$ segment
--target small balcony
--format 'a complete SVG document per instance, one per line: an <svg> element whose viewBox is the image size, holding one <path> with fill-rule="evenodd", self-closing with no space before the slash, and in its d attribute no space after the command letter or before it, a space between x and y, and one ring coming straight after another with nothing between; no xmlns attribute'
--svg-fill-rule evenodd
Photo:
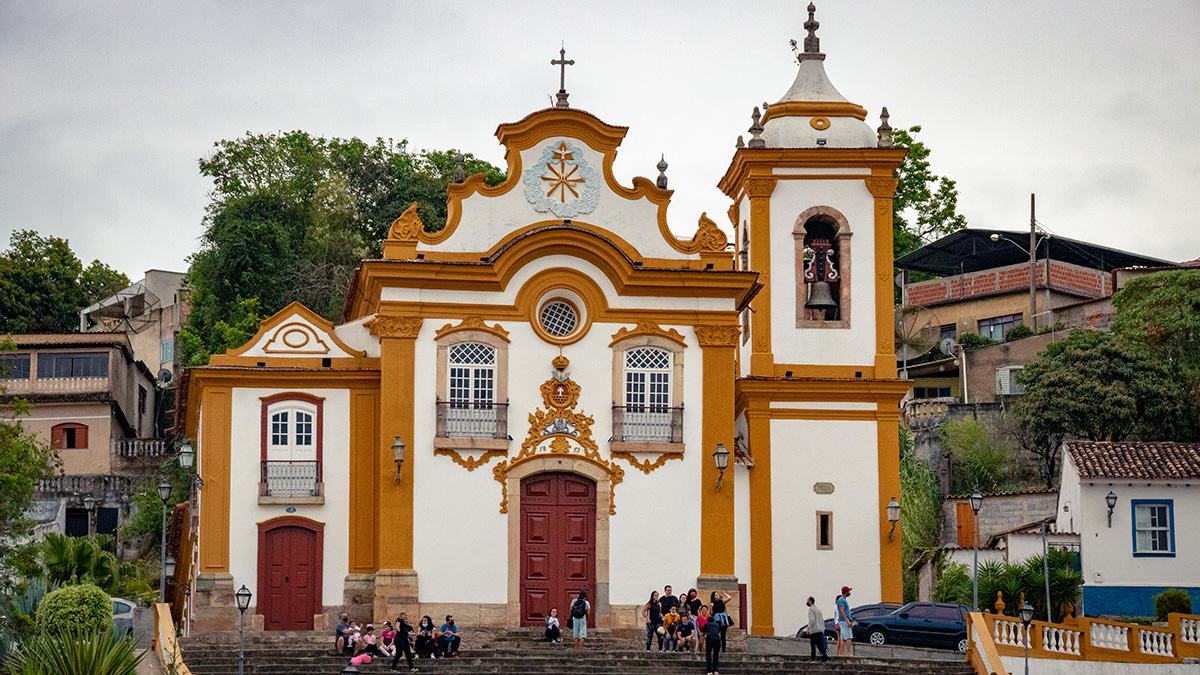
<svg viewBox="0 0 1200 675"><path fill-rule="evenodd" d="M440 438L492 439L507 439L507 403L478 403L436 402L436 436Z"/></svg>
<svg viewBox="0 0 1200 675"><path fill-rule="evenodd" d="M612 406L613 422L613 433L611 441L615 443L638 444L682 444L682 429L683 407L671 407L640 405L633 406Z"/></svg>
<svg viewBox="0 0 1200 675"><path fill-rule="evenodd" d="M311 460L302 461L292 460L268 460L262 462L259 504L299 503L303 504L324 503L321 461Z"/></svg>
<svg viewBox="0 0 1200 675"><path fill-rule="evenodd" d="M173 453L173 444L163 439L119 439L111 442L111 453L116 456L130 458L139 457L164 457Z"/></svg>
<svg viewBox="0 0 1200 675"><path fill-rule="evenodd" d="M110 391L110 379L106 377L40 377L32 379L3 379L3 384L8 394L21 396L90 393L105 392Z"/></svg>

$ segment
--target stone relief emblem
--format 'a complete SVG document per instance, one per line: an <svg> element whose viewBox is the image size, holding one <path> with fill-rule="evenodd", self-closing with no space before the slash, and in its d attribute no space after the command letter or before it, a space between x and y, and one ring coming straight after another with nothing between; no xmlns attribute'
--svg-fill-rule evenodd
<svg viewBox="0 0 1200 675"><path fill-rule="evenodd" d="M550 212L563 219L569 219L581 214L591 213L596 207L599 199L599 178L595 170L587 164L581 149L565 140L545 146L539 161L523 173L523 180L525 197L538 213Z"/></svg>

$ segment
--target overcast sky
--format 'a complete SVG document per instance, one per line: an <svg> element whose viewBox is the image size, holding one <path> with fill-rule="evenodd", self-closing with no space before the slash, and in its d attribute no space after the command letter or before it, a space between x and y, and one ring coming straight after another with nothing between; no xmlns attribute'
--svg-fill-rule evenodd
<svg viewBox="0 0 1200 675"><path fill-rule="evenodd" d="M566 72L571 104L630 129L614 167L619 180L653 175L662 152L675 196L668 215L676 232L690 234L701 211L723 215L729 203L715 187L754 106L783 96L796 72L787 40L802 37L806 2L686 1L295 2L60 2L0 0L0 247L6 247L12 229L30 229L67 238L85 263L97 257L138 280L147 268L182 270L198 243L209 185L196 164L219 138L297 129L324 136L408 139L414 148L460 148L503 167L494 128L547 105L559 79L551 64L563 39L575 65ZM961 209L973 228L1027 229L1029 192L1038 194L1038 220L1057 234L1173 260L1200 256L1200 1L1120 2L1108 0L970 2L822 0L816 4L827 73L845 97L868 108L872 127L881 106L888 106L894 128L921 124L935 171L958 181Z"/></svg>

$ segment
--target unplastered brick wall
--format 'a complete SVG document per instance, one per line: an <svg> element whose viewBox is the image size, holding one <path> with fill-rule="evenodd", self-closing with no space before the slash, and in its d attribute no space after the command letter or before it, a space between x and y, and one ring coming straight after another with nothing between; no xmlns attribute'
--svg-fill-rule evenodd
<svg viewBox="0 0 1200 675"><path fill-rule="evenodd" d="M981 546L986 546L988 540L993 534L1038 521L1056 515L1058 495L1057 491L1020 493L996 495L986 493L979 515L979 534ZM942 508L943 522L943 543L950 545L957 544L957 503L967 502L966 496L960 497L948 497L944 500Z"/></svg>
<svg viewBox="0 0 1200 675"><path fill-rule="evenodd" d="M1025 263L915 283L906 287L906 304L924 306L965 298L1027 288L1029 284L1029 267ZM1100 298L1113 293L1111 276L1100 271L1053 260L1049 263L1050 286ZM1046 284L1047 260L1037 262L1036 283L1042 287Z"/></svg>

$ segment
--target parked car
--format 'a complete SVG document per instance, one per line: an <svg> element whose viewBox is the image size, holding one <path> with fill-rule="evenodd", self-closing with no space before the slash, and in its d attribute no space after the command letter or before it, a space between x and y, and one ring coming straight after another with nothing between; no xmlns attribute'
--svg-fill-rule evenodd
<svg viewBox="0 0 1200 675"><path fill-rule="evenodd" d="M133 632L134 626L134 611L136 604L128 600L120 598L112 598L113 618L113 630L115 635L122 636Z"/></svg>
<svg viewBox="0 0 1200 675"><path fill-rule="evenodd" d="M860 622L866 619L887 614L901 607L901 605L896 603L873 603L852 608L851 613L852 619ZM834 626L834 619L830 618L825 620L825 633L828 638L836 640L837 636ZM797 637L807 637L805 631L807 627L801 627L800 631L797 633Z"/></svg>
<svg viewBox="0 0 1200 675"><path fill-rule="evenodd" d="M966 605L924 602L911 602L889 614L867 618L853 617L857 622L854 628L855 639L865 641L877 646L892 644L956 649L961 652L966 652L968 644L966 625L966 615L970 610Z"/></svg>

